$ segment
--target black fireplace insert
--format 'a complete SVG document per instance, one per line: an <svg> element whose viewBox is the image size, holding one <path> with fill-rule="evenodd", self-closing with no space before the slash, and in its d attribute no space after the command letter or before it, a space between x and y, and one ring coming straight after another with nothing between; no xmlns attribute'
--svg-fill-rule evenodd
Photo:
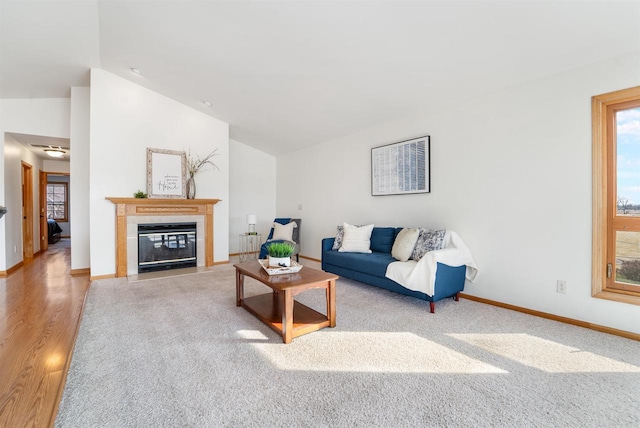
<svg viewBox="0 0 640 428"><path fill-rule="evenodd" d="M196 223L157 223L153 224L138 224L138 273L142 273L162 270L192 267L197 267L197 230Z"/></svg>

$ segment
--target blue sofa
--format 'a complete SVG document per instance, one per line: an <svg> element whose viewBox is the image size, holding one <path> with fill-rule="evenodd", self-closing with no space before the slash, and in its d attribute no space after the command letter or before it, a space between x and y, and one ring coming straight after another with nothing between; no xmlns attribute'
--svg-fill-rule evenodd
<svg viewBox="0 0 640 428"><path fill-rule="evenodd" d="M332 249L335 238L323 238L322 243L321 262L323 271L334 273L340 276L430 302L430 312L435 313L435 302L452 296L457 302L460 292L464 290L466 266L452 267L438 262L435 280L435 292L433 297L421 292L411 290L390 279L385 277L387 265L398 260L392 257L391 252L395 238L402 228L384 227L374 227L371 236L371 247L372 253L362 253L340 252Z"/></svg>

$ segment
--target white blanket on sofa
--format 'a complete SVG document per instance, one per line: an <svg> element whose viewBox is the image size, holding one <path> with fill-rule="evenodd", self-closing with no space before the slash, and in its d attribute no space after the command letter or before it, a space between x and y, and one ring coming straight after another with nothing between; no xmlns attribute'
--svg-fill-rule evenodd
<svg viewBox="0 0 640 428"><path fill-rule="evenodd" d="M449 266L456 267L466 265L466 272L465 276L467 280L473 281L476 277L478 270L474 260L467 246L455 232L447 230L444 239L443 244L444 248L426 253L419 261L410 260L406 262L391 262L387 268L385 276L411 290L422 292L430 296L434 296L437 263L445 264Z"/></svg>

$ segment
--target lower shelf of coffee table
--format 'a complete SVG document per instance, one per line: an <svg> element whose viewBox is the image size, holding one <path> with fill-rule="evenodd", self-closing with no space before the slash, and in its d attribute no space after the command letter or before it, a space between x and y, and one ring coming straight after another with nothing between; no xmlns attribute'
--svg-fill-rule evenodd
<svg viewBox="0 0 640 428"><path fill-rule="evenodd" d="M282 310L279 297L274 293L268 293L262 295L247 297L242 300L242 306L251 313L279 334L283 335L282 320ZM329 326L330 322L327 316L312 309L301 303L294 300L293 317L293 326L292 337L294 338Z"/></svg>

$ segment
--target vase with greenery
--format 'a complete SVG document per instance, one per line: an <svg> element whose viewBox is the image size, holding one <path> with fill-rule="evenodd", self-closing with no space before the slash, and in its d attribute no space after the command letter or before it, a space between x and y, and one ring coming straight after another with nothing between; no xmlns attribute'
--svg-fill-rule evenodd
<svg viewBox="0 0 640 428"><path fill-rule="evenodd" d="M188 199L195 199L196 193L196 189L194 177L195 175L208 165L214 169L219 170L216 164L212 160L213 157L218 155L217 148L201 159L199 155L192 155L189 149L187 156L187 171L189 175L186 185L186 193Z"/></svg>
<svg viewBox="0 0 640 428"><path fill-rule="evenodd" d="M267 245L268 258L268 262L269 266L273 266L288 267L291 265L291 256L295 251L295 245L291 243L287 242L274 242Z"/></svg>

